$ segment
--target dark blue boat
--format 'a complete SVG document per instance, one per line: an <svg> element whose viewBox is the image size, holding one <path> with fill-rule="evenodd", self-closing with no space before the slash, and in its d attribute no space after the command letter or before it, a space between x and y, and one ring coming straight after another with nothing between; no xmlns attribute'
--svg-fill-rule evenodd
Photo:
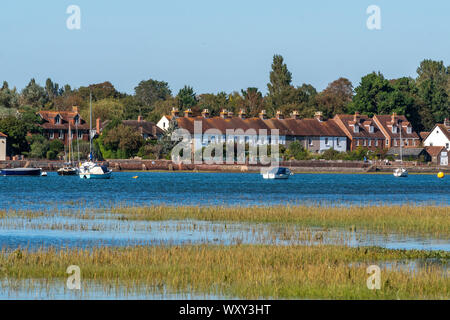
<svg viewBox="0 0 450 320"><path fill-rule="evenodd" d="M41 174L41 169L39 168L15 168L13 169L1 169L0 171L0 175L5 176L40 176Z"/></svg>

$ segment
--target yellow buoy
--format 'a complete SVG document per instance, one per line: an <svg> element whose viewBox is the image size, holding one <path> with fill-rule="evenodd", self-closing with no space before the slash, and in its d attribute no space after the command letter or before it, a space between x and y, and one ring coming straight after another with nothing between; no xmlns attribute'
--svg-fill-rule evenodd
<svg viewBox="0 0 450 320"><path fill-rule="evenodd" d="M139 176L134 176L133 179L137 179L138 177Z"/></svg>
<svg viewBox="0 0 450 320"><path fill-rule="evenodd" d="M442 178L444 178L444 172L439 172L437 175L437 177L441 179Z"/></svg>

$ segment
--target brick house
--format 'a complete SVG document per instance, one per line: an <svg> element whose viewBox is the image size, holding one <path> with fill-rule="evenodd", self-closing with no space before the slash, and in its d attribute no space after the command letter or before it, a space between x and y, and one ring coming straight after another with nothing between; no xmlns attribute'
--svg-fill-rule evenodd
<svg viewBox="0 0 450 320"><path fill-rule="evenodd" d="M385 147L385 136L374 120L365 115L360 115L358 111L354 115L338 114L333 119L336 123L346 135L348 139L348 149L352 151L361 146L373 151L382 151Z"/></svg>
<svg viewBox="0 0 450 320"><path fill-rule="evenodd" d="M89 141L89 124L83 119L81 117L78 111L78 107L73 107L71 111L39 111L39 115L42 119L43 123L40 125L43 130L43 135L50 140L59 139L66 145L69 143L69 125L72 136L72 140L82 140Z"/></svg>
<svg viewBox="0 0 450 320"><path fill-rule="evenodd" d="M385 137L385 147L388 148L396 147L400 147L400 130L403 142L402 146L406 148L411 147L419 147L421 142L419 136L413 129L410 123L405 116L394 113L391 115L374 115L373 118L374 121Z"/></svg>

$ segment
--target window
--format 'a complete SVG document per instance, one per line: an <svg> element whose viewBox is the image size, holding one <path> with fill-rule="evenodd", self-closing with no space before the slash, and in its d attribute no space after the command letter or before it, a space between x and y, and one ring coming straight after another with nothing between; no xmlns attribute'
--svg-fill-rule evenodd
<svg viewBox="0 0 450 320"><path fill-rule="evenodd" d="M354 133L359 133L359 127L356 123L354 126Z"/></svg>
<svg viewBox="0 0 450 320"><path fill-rule="evenodd" d="M394 139L394 146L397 146L397 140Z"/></svg>
<svg viewBox="0 0 450 320"><path fill-rule="evenodd" d="M374 126L370 125L369 128L369 133L374 133Z"/></svg>
<svg viewBox="0 0 450 320"><path fill-rule="evenodd" d="M366 139L363 139L363 146L366 146Z"/></svg>
<svg viewBox="0 0 450 320"><path fill-rule="evenodd" d="M392 128L392 133L395 133L393 134L397 133L397 126L393 125Z"/></svg>
<svg viewBox="0 0 450 320"><path fill-rule="evenodd" d="M78 131L78 139L82 139L83 135L82 131Z"/></svg>
<svg viewBox="0 0 450 320"><path fill-rule="evenodd" d="M54 132L52 131L50 131L49 136L50 139L54 139Z"/></svg>
<svg viewBox="0 0 450 320"><path fill-rule="evenodd" d="M340 140L338 137L336 140L336 145L339 146L340 146Z"/></svg>
<svg viewBox="0 0 450 320"><path fill-rule="evenodd" d="M378 143L379 143L377 138L376 140L375 138L375 146L378 147Z"/></svg>
<svg viewBox="0 0 450 320"><path fill-rule="evenodd" d="M79 116L77 116L79 115L75 116L74 120L75 124L77 124L78 126L79 122Z"/></svg>
<svg viewBox="0 0 450 320"><path fill-rule="evenodd" d="M360 144L360 143L359 139L356 139L356 146L359 146Z"/></svg>
<svg viewBox="0 0 450 320"><path fill-rule="evenodd" d="M389 144L389 140L386 140L386 146L390 145Z"/></svg>
<svg viewBox="0 0 450 320"><path fill-rule="evenodd" d="M412 128L413 127L409 126L407 128L407 134L411 134L412 132Z"/></svg>
<svg viewBox="0 0 450 320"><path fill-rule="evenodd" d="M55 117L55 124L60 124L60 116L59 115Z"/></svg>
<svg viewBox="0 0 450 320"><path fill-rule="evenodd" d="M166 126L166 124L167 123L163 122L163 128L167 127Z"/></svg>
<svg viewBox="0 0 450 320"><path fill-rule="evenodd" d="M368 146L370 147L372 144L372 140L370 139L368 139Z"/></svg>
<svg viewBox="0 0 450 320"><path fill-rule="evenodd" d="M449 143L446 143L446 148L449 149Z"/></svg>
<svg viewBox="0 0 450 320"><path fill-rule="evenodd" d="M329 144L329 139L327 138L325 138L325 145L328 146Z"/></svg>
<svg viewBox="0 0 450 320"><path fill-rule="evenodd" d="M309 145L312 146L313 144L313 142L311 138L308 138Z"/></svg>
<svg viewBox="0 0 450 320"><path fill-rule="evenodd" d="M63 130L60 130L59 133L59 139L63 140L64 138L64 134Z"/></svg>

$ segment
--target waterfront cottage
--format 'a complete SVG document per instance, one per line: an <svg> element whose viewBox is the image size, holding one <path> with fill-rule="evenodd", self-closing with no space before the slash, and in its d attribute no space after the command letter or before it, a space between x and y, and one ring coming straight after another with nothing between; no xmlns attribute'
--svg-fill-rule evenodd
<svg viewBox="0 0 450 320"><path fill-rule="evenodd" d="M381 131L385 137L385 148L400 147L400 130L403 142L402 146L405 148L414 148L419 146L421 142L419 137L417 133L413 130L412 126L405 116L394 113L391 115L374 115L373 119L375 123Z"/></svg>
<svg viewBox="0 0 450 320"><path fill-rule="evenodd" d="M445 166L449 165L448 156L449 151L443 146L427 146L425 148L427 152L430 156L431 158L431 162L438 165Z"/></svg>
<svg viewBox="0 0 450 320"><path fill-rule="evenodd" d="M359 147L364 147L373 151L382 151L385 147L385 136L374 120L365 115L360 115L358 111L354 115L342 114L336 115L333 119L346 135L348 139L348 144L349 150L353 151Z"/></svg>
<svg viewBox="0 0 450 320"><path fill-rule="evenodd" d="M450 120L445 118L444 123L440 124L436 124L435 126L425 138L423 142L423 145L427 147L440 146L445 147L446 151L450 151Z"/></svg>
<svg viewBox="0 0 450 320"><path fill-rule="evenodd" d="M321 113L317 113L314 119L300 119L296 111L286 118L279 110L274 118L268 118L265 109L261 111L258 117L247 118L244 110L240 110L237 116L223 108L218 117L210 117L209 109L204 109L200 115L194 116L190 109L184 111L184 115L180 117L178 109L173 108L171 115L164 115L156 125L163 130L168 130L172 119L176 121L178 127L185 129L191 134L194 150L198 150L212 143L222 143L228 141L232 141L254 145L275 144L286 145L298 140L304 147L312 152L319 153L332 148L338 151L347 151L347 139L345 134L333 120L323 121ZM275 133L277 129L278 136L270 136Z"/></svg>
<svg viewBox="0 0 450 320"><path fill-rule="evenodd" d="M78 107L74 106L71 111L39 111L39 115L42 119L43 123L40 125L43 130L43 134L50 140L59 139L67 146L69 142L69 125L70 127L72 140L82 140L89 141L89 125L81 116L78 111Z"/></svg>

